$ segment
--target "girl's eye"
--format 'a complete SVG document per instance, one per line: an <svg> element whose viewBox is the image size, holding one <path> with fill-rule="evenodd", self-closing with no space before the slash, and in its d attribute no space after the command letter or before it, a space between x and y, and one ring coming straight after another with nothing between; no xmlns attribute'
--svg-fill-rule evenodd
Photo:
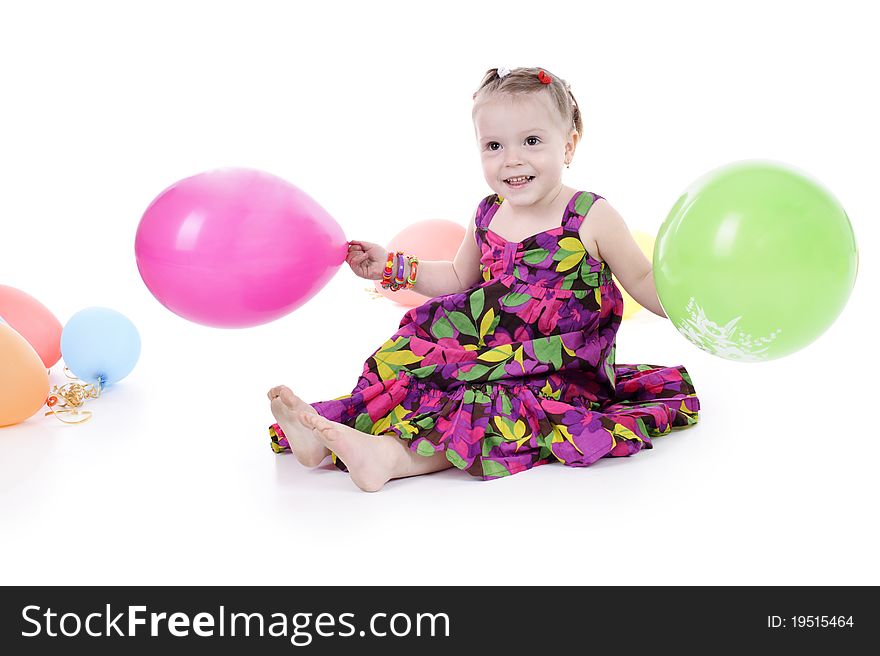
<svg viewBox="0 0 880 656"><path fill-rule="evenodd" d="M540 138L533 136L529 136L531 137L527 137L526 142L530 145L534 146L540 143ZM492 142L487 143L486 148L491 151L498 150L492 146L499 146L501 145L497 142ZM533 139L536 143L530 143Z"/></svg>

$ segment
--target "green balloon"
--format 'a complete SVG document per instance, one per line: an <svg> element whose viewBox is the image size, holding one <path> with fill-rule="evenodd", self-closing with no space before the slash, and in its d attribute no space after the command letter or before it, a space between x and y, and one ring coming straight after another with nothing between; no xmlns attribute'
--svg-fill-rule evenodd
<svg viewBox="0 0 880 656"><path fill-rule="evenodd" d="M694 182L673 206L657 235L653 256L653 275L662 308L681 334L701 349L726 359L742 361L765 361L788 355L808 345L826 330L840 314L854 286L858 265L857 245L847 213L830 192L804 174L785 165L761 161L743 161L715 169Z"/></svg>

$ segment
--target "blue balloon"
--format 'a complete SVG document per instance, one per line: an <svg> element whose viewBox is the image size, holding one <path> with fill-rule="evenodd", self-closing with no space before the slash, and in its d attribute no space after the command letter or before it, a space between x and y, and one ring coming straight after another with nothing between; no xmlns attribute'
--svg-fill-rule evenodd
<svg viewBox="0 0 880 656"><path fill-rule="evenodd" d="M139 358L141 345L140 336L135 326L127 317L112 309L101 307L91 307L82 310L73 315L62 330L61 341L61 353L66 366L81 380L105 387L119 381L131 372Z"/></svg>

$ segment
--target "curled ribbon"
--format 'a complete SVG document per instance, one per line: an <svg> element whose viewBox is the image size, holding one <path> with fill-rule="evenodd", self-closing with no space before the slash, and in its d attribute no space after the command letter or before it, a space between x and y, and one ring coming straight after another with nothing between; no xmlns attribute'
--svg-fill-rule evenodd
<svg viewBox="0 0 880 656"><path fill-rule="evenodd" d="M61 386L55 386L46 400L46 404L50 410L45 416L53 414L62 422L72 424L83 423L92 417L92 411L80 410L87 399L100 397L102 386L96 386L92 384L85 384L79 381L65 367L65 375L75 381Z"/></svg>

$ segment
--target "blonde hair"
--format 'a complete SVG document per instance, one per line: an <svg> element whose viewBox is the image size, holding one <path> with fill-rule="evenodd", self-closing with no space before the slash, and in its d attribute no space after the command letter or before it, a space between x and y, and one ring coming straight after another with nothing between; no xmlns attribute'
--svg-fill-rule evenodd
<svg viewBox="0 0 880 656"><path fill-rule="evenodd" d="M497 68L489 69L485 74L477 90L473 95L474 103L472 117L475 117L480 104L498 94L506 94L510 96L521 96L534 93L544 93L548 94L567 128L567 134L572 130L576 130L580 139L583 135L583 126L581 114L577 102L572 93L568 82L544 69L528 67L511 69L503 78L499 76ZM550 85L540 82L539 75L542 71L551 77Z"/></svg>

